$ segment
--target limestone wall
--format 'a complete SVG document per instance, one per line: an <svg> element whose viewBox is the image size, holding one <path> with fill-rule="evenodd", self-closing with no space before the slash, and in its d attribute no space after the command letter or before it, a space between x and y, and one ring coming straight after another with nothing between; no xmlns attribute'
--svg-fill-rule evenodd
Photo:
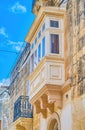
<svg viewBox="0 0 85 130"><path fill-rule="evenodd" d="M74 100L73 103L72 112L72 116L73 120L72 118L73 122L73 126L72 130L85 130L85 95L79 98Z"/></svg>

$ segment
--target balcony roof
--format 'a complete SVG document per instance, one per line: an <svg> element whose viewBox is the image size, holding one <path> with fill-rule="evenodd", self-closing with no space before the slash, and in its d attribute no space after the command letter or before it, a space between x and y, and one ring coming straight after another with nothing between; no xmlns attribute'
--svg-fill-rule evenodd
<svg viewBox="0 0 85 130"><path fill-rule="evenodd" d="M39 27L39 26L43 20L47 15L53 15L60 16L64 16L65 12L65 8L61 7L60 8L54 7L41 7L35 20L31 27L31 28L28 33L25 39L26 42L31 43L32 39Z"/></svg>

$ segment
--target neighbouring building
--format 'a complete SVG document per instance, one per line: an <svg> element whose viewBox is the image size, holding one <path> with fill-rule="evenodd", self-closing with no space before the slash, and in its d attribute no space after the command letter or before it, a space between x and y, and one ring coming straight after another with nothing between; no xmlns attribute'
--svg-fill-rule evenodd
<svg viewBox="0 0 85 130"><path fill-rule="evenodd" d="M9 117L9 97L8 86L0 86L0 130L8 130L9 123L9 119L8 121Z"/></svg>
<svg viewBox="0 0 85 130"><path fill-rule="evenodd" d="M32 128L32 108L29 102L29 85L28 78L30 71L30 65L29 58L30 52L30 48L29 44L26 44L26 45L16 64L13 69L11 73L10 84L9 90L10 94L10 112L9 117L10 115L9 120L9 130L14 130L18 129L22 130L23 127L20 126L24 125L23 126L30 129L31 130ZM29 127L28 123L30 123L31 124Z"/></svg>
<svg viewBox="0 0 85 130"><path fill-rule="evenodd" d="M0 121L0 130L1 130L1 119Z"/></svg>
<svg viewBox="0 0 85 130"><path fill-rule="evenodd" d="M72 80L71 81L71 93L72 99L71 97L72 107L72 130L84 130L85 128L85 0L69 0L67 4L67 11L66 9L67 15L67 43L69 43L70 47L69 45L70 51L69 49L70 55L69 60L70 72L70 76Z"/></svg>
<svg viewBox="0 0 85 130"><path fill-rule="evenodd" d="M23 52L11 74L10 97L10 125L9 130L85 130L85 0L33 0L32 10L36 17L34 22L27 35L25 39L28 44L25 48ZM33 111L33 117L32 114L32 109ZM29 94L30 91L30 96Z"/></svg>

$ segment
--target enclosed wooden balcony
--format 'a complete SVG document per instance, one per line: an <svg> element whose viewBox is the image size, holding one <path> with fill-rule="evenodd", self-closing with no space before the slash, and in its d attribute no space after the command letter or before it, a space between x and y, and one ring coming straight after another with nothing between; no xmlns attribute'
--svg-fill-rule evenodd
<svg viewBox="0 0 85 130"><path fill-rule="evenodd" d="M62 96L61 92L62 86L63 85L65 80L64 63L64 59L60 57L49 55L51 56L45 56L38 65L34 71L29 77L30 83L30 101L32 105L36 106L38 105L36 112L41 112L39 111L45 112L47 107L52 111L53 111L53 106L54 104L52 103L57 102L58 107L62 107Z"/></svg>

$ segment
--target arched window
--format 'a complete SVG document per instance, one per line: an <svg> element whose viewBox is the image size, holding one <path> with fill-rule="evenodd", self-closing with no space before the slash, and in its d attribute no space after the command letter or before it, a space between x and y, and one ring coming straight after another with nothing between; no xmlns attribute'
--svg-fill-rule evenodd
<svg viewBox="0 0 85 130"><path fill-rule="evenodd" d="M57 113L53 113L49 119L48 120L47 130L61 130L60 119L58 114Z"/></svg>

